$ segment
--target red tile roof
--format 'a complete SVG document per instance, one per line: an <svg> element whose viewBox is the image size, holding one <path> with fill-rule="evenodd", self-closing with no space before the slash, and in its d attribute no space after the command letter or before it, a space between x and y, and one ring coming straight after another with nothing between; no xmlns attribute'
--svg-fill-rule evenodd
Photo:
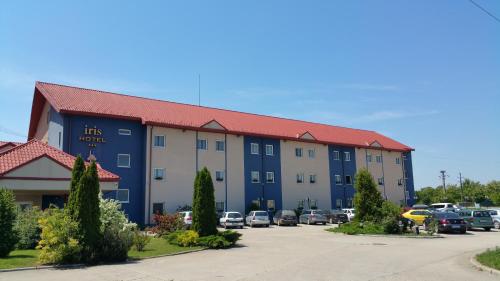
<svg viewBox="0 0 500 281"><path fill-rule="evenodd" d="M0 178L6 174L20 167L43 157L47 157L51 159L66 168L70 170L72 169L76 157L75 157L35 139L34 139L26 143L19 145L11 149L0 154ZM120 181L118 176L99 167L98 168L98 173L100 181Z"/></svg>
<svg viewBox="0 0 500 281"><path fill-rule="evenodd" d="M0 149L6 147L6 146L10 146L15 147L22 144L23 143L15 142L10 142L0 141Z"/></svg>
<svg viewBox="0 0 500 281"><path fill-rule="evenodd" d="M123 119L139 120L146 125L203 130L204 125L214 120L226 129L227 133L268 137L273 138L334 144L356 147L368 147L376 140L385 150L410 151L412 148L376 132L282 118L240 112L150 99L95 90L60 85L42 82L37 82L35 88L29 135L30 140L34 136L44 101L47 100L57 112L71 114L98 116ZM307 132L313 136L312 140L300 139Z"/></svg>

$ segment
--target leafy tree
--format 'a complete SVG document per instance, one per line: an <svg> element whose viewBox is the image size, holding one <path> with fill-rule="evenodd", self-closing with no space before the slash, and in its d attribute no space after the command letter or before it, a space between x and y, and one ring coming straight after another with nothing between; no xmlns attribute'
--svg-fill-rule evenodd
<svg viewBox="0 0 500 281"><path fill-rule="evenodd" d="M77 202L77 187L81 178L85 171L85 164L83 158L79 154L75 160L72 171L72 176L70 185L70 189L67 207L66 208L70 216L74 218L78 203Z"/></svg>
<svg viewBox="0 0 500 281"><path fill-rule="evenodd" d="M382 216L381 211L382 204L384 200L383 199L380 192L377 187L373 178L369 171L365 169L361 169L355 176L355 186L356 192L354 198L354 204L356 208L356 219L360 221L376 221L380 220Z"/></svg>
<svg viewBox="0 0 500 281"><path fill-rule="evenodd" d="M192 226L194 230L198 232L200 236L207 236L216 234L217 232L216 226L217 222L217 216L215 206L215 202L213 182L210 173L205 166L198 174L195 180L193 207L193 221Z"/></svg>
<svg viewBox="0 0 500 281"><path fill-rule="evenodd" d="M85 262L95 262L98 246L102 236L100 229L101 223L100 219L99 198L99 180L97 171L97 167L94 160L85 171L81 178L77 186L77 196L75 212L75 218L79 225L79 233L82 237L83 255Z"/></svg>
<svg viewBox="0 0 500 281"><path fill-rule="evenodd" d="M17 235L19 240L16 246L17 249L31 249L35 248L37 244L40 239L41 229L38 220L42 217L43 213L38 207L34 206L34 207L21 210L21 208L18 208L17 217L16 221L14 225L14 229Z"/></svg>
<svg viewBox="0 0 500 281"><path fill-rule="evenodd" d="M0 257L6 257L13 250L18 239L16 234L13 229L16 216L15 201L13 192L7 189L1 188L0 191Z"/></svg>

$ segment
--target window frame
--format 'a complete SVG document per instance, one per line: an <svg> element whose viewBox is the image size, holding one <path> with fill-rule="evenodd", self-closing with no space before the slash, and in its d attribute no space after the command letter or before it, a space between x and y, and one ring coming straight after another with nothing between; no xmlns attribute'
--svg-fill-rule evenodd
<svg viewBox="0 0 500 281"><path fill-rule="evenodd" d="M379 186L382 185L383 187L384 183L384 178L382 177L380 178L379 179L378 177L377 182Z"/></svg>
<svg viewBox="0 0 500 281"><path fill-rule="evenodd" d="M206 139L202 139L198 138L197 141L197 150L208 150L208 140ZM203 143L204 143L204 148L202 148L200 144Z"/></svg>
<svg viewBox="0 0 500 281"><path fill-rule="evenodd" d="M266 174L266 183L275 183L275 178L274 171L267 171ZM272 181L269 181L269 175L272 175Z"/></svg>
<svg viewBox="0 0 500 281"><path fill-rule="evenodd" d="M317 183L317 175L315 174L310 174L309 177L309 182L310 184L314 184Z"/></svg>
<svg viewBox="0 0 500 281"><path fill-rule="evenodd" d="M304 182L304 173L297 173L296 178L296 183L301 184L305 183Z"/></svg>
<svg viewBox="0 0 500 281"><path fill-rule="evenodd" d="M372 155L371 154L367 154L366 156L367 160L367 162L371 163L372 161Z"/></svg>
<svg viewBox="0 0 500 281"><path fill-rule="evenodd" d="M340 160L340 151L334 150L333 153L333 160Z"/></svg>
<svg viewBox="0 0 500 281"><path fill-rule="evenodd" d="M308 157L311 159L315 159L315 154L316 156L315 152L315 149L308 149Z"/></svg>
<svg viewBox="0 0 500 281"><path fill-rule="evenodd" d="M337 174L335 176L334 174L335 184L338 185L343 185L342 178L342 176Z"/></svg>
<svg viewBox="0 0 500 281"><path fill-rule="evenodd" d="M120 168L131 168L131 155L129 154L122 153L118 153L117 156L117 167ZM126 166L120 166L119 160L120 158L120 156L128 156L128 165Z"/></svg>
<svg viewBox="0 0 500 281"><path fill-rule="evenodd" d="M296 147L295 150L295 156L298 158L302 158L303 156L303 148L299 147Z"/></svg>
<svg viewBox="0 0 500 281"><path fill-rule="evenodd" d="M395 161L396 165L400 165L401 163L400 157L396 157Z"/></svg>
<svg viewBox="0 0 500 281"><path fill-rule="evenodd" d="M260 147L259 143L250 143L250 154L255 155L259 155L260 153ZM254 151L254 148L256 148L256 151Z"/></svg>
<svg viewBox="0 0 500 281"><path fill-rule="evenodd" d="M156 148L165 148L166 146L166 136L164 135L154 135L153 138L153 147ZM159 137L163 138L163 145L157 145L156 141L157 139L157 137Z"/></svg>
<svg viewBox="0 0 500 281"><path fill-rule="evenodd" d="M349 151L344 151L344 161L351 161L351 156Z"/></svg>
<svg viewBox="0 0 500 281"><path fill-rule="evenodd" d="M225 173L224 171L218 170L219 171L215 171L215 178L217 182L223 182L225 179ZM220 174L223 177L219 177Z"/></svg>
<svg viewBox="0 0 500 281"><path fill-rule="evenodd" d="M115 196L115 200L122 204L126 203L130 203L130 193L129 189L120 189L122 188L118 189L117 188ZM127 196L127 200L126 201L122 201L118 199L118 192L120 191L126 191Z"/></svg>
<svg viewBox="0 0 500 281"><path fill-rule="evenodd" d="M266 144L265 147L265 152L267 156L274 156L274 145L270 144ZM270 152L272 153L268 153L268 148L270 148Z"/></svg>
<svg viewBox="0 0 500 281"><path fill-rule="evenodd" d="M255 183L256 184L260 183L260 171L251 171L251 183ZM254 181L254 175L257 175L256 179L258 180Z"/></svg>
<svg viewBox="0 0 500 281"><path fill-rule="evenodd" d="M343 180L345 180L345 184L348 185L352 185L353 183L352 176L350 175L345 175L345 179ZM347 179L349 178L349 183Z"/></svg>
<svg viewBox="0 0 500 281"><path fill-rule="evenodd" d="M215 143L215 151L220 152L225 152L226 147L225 142L224 140L216 140ZM220 150L218 144L219 144L222 143L222 150Z"/></svg>
<svg viewBox="0 0 500 281"><path fill-rule="evenodd" d="M131 129L125 129L121 128L123 129L118 129L118 135L129 136L133 133L132 132Z"/></svg>
<svg viewBox="0 0 500 281"><path fill-rule="evenodd" d="M165 168L153 168L153 179L158 181L162 181L166 179L166 172ZM163 174L161 178L158 178L156 172L161 170Z"/></svg>
<svg viewBox="0 0 500 281"><path fill-rule="evenodd" d="M382 163L382 155L376 155L376 162L378 163Z"/></svg>

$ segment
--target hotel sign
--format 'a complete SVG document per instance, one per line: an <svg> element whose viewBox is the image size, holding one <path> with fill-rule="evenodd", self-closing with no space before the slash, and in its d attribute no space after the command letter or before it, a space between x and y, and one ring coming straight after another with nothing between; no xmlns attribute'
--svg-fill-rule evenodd
<svg viewBox="0 0 500 281"><path fill-rule="evenodd" d="M105 139L102 135L102 130L97 128L95 125L93 128L89 128L86 124L83 135L82 134L79 138L80 141L87 143L89 147L95 147L99 143L106 143Z"/></svg>

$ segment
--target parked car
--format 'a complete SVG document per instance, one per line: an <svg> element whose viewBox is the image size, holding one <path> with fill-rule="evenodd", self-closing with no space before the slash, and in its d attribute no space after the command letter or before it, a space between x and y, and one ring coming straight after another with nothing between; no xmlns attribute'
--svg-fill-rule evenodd
<svg viewBox="0 0 500 281"><path fill-rule="evenodd" d="M446 232L458 232L463 234L466 233L467 227L466 223L457 213L451 212L434 212L431 217L426 218L424 222L424 226L425 230L429 230L432 221L436 222L435 223L435 229L437 233Z"/></svg>
<svg viewBox="0 0 500 281"><path fill-rule="evenodd" d="M219 219L220 225L227 229L227 228L234 227L243 228L244 222L243 224L243 219L242 215L238 212L223 212L221 218Z"/></svg>
<svg viewBox="0 0 500 281"><path fill-rule="evenodd" d="M259 225L262 226L269 227L270 224L269 215L267 211L251 211L246 217L245 219L245 223L251 227Z"/></svg>
<svg viewBox="0 0 500 281"><path fill-rule="evenodd" d="M286 225L291 225L296 226L297 224L297 217L295 211L291 210L278 210L273 217L273 223L279 225L277 226Z"/></svg>
<svg viewBox="0 0 500 281"><path fill-rule="evenodd" d="M412 206L411 209L418 210L416 209L421 210L426 210L430 207L428 205L422 204L416 204Z"/></svg>
<svg viewBox="0 0 500 281"><path fill-rule="evenodd" d="M494 209L487 210L490 214L492 218L494 226L496 229L500 229L500 210Z"/></svg>
<svg viewBox="0 0 500 281"><path fill-rule="evenodd" d="M327 217L323 215L323 211L321 210L304 210L300 216L299 217L299 223L316 224L320 223L324 225L327 223Z"/></svg>
<svg viewBox="0 0 500 281"><path fill-rule="evenodd" d="M325 210L321 213L327 218L327 222L328 222L331 224L340 224L345 223L349 221L347 214L346 214L341 210L335 209L333 210Z"/></svg>
<svg viewBox="0 0 500 281"><path fill-rule="evenodd" d="M183 219L184 223L188 229L189 228L190 228L192 224L192 211L182 211L178 213Z"/></svg>
<svg viewBox="0 0 500 281"><path fill-rule="evenodd" d="M415 222L418 225L423 225L424 222L426 218L430 217L432 214L432 213L426 210L417 209L415 210L411 210L406 212L402 214L402 217Z"/></svg>
<svg viewBox="0 0 500 281"><path fill-rule="evenodd" d="M494 226L492 218L489 212L490 211L482 210L471 210L463 209L458 212L458 213L462 219L463 218L467 225L467 229L478 228L482 228L486 231L490 231Z"/></svg>
<svg viewBox="0 0 500 281"><path fill-rule="evenodd" d="M451 203L437 203L429 205L429 209L430 211L443 212L454 211L458 208L456 206Z"/></svg>
<svg viewBox="0 0 500 281"><path fill-rule="evenodd" d="M346 209L342 209L344 213L348 216L348 220L351 221L352 221L355 215L355 209L351 208L344 208Z"/></svg>

